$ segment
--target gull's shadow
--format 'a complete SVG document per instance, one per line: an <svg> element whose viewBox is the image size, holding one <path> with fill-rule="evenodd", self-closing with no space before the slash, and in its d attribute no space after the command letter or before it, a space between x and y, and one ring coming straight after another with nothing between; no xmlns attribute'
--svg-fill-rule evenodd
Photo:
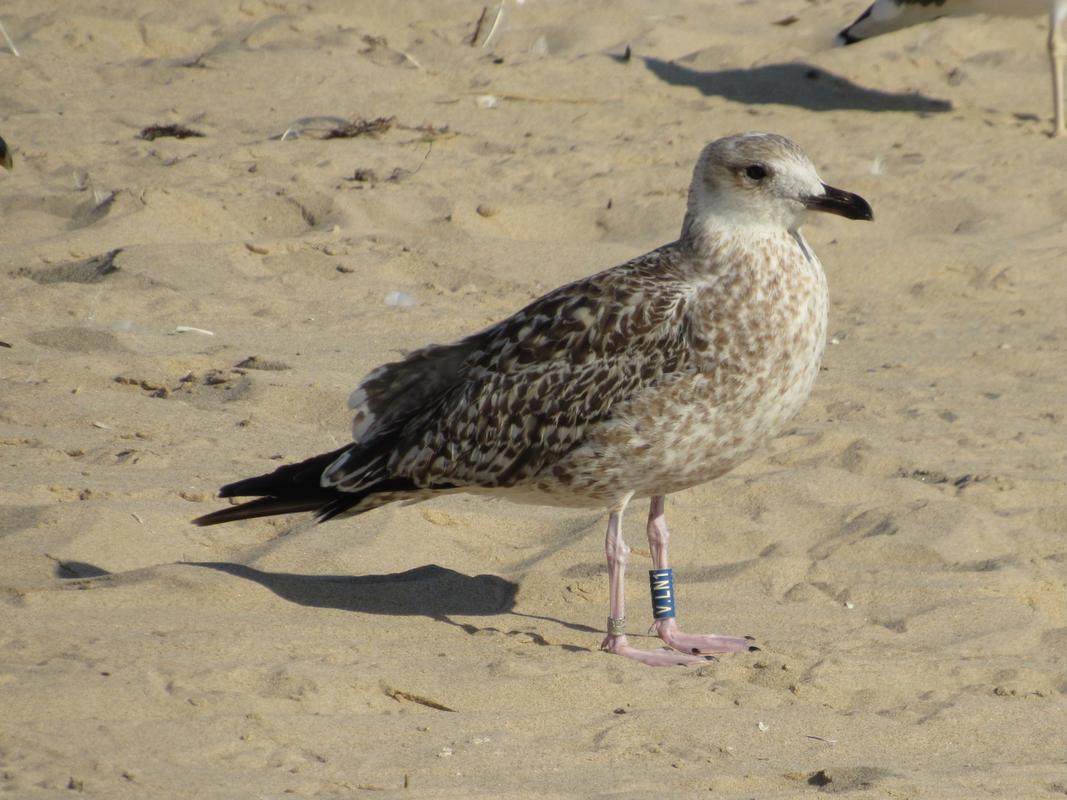
<svg viewBox="0 0 1067 800"><path fill-rule="evenodd" d="M789 105L815 111L850 110L937 113L950 111L952 107L950 102L925 96L919 93L895 93L865 88L821 68L798 62L773 64L743 69L727 69L715 71L695 70L675 62L645 56L644 61L648 69L670 85L695 87L705 95L715 96L750 105L773 104Z"/></svg>
<svg viewBox="0 0 1067 800"><path fill-rule="evenodd" d="M213 569L258 583L282 598L301 605L387 615L423 615L437 619L450 615L492 615L511 612L514 607L518 584L493 575L470 576L432 564L395 574L352 576L306 575L266 572L240 564L224 562L182 562L188 565Z"/></svg>

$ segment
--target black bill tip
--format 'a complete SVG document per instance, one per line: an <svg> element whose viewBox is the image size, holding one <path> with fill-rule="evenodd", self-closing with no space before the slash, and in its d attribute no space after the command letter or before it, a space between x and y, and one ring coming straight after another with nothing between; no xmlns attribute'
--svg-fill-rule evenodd
<svg viewBox="0 0 1067 800"><path fill-rule="evenodd" d="M809 196L804 202L809 209L840 215L849 219L870 221L874 219L872 207L865 199L856 194L823 184L824 193L820 195Z"/></svg>

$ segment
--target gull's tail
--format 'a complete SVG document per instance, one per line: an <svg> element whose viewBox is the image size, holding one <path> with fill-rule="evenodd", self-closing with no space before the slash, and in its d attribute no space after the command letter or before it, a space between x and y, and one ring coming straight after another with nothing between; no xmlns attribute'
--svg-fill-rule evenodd
<svg viewBox="0 0 1067 800"><path fill-rule="evenodd" d="M219 497L252 497L256 499L210 513L192 520L195 525L206 526L259 517L313 511L320 522L345 513L361 513L383 504L418 492L414 482L405 478L386 478L355 491L342 491L332 486L324 487L320 482L325 469L353 447L349 446L316 456L299 463L284 465L273 472L235 482L222 487L219 492Z"/></svg>

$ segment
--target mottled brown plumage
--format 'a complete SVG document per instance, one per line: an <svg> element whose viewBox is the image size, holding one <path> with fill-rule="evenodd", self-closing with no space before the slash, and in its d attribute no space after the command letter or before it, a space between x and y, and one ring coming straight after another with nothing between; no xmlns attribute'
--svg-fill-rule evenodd
<svg viewBox="0 0 1067 800"><path fill-rule="evenodd" d="M612 512L609 547L613 618L621 617L622 510L632 497L651 497L662 518L662 496L720 476L749 456L802 406L815 379L823 346L828 300L822 268L799 232L799 221L812 208L869 220L871 210L861 198L823 185L804 154L789 140L770 134L746 134L716 141L706 147L695 169L680 239L628 262L554 290L498 324L451 345L427 347L371 371L352 395L353 445L222 489L221 496L260 496L259 500L202 517L198 525L312 508L320 519L362 512L396 500L422 500L442 492L469 491L555 505L605 507ZM660 634L672 646L689 650L740 649L744 641L728 637L685 637L665 625ZM628 648L624 636L608 636L604 648L650 663L678 663ZM666 527L660 523L664 564Z"/></svg>

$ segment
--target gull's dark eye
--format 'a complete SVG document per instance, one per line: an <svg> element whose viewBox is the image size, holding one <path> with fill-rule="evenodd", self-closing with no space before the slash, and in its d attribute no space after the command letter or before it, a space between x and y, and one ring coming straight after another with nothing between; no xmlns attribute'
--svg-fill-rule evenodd
<svg viewBox="0 0 1067 800"><path fill-rule="evenodd" d="M767 173L766 169L762 165L754 164L747 167L745 171L746 175L751 179L756 180L761 180L766 177Z"/></svg>

